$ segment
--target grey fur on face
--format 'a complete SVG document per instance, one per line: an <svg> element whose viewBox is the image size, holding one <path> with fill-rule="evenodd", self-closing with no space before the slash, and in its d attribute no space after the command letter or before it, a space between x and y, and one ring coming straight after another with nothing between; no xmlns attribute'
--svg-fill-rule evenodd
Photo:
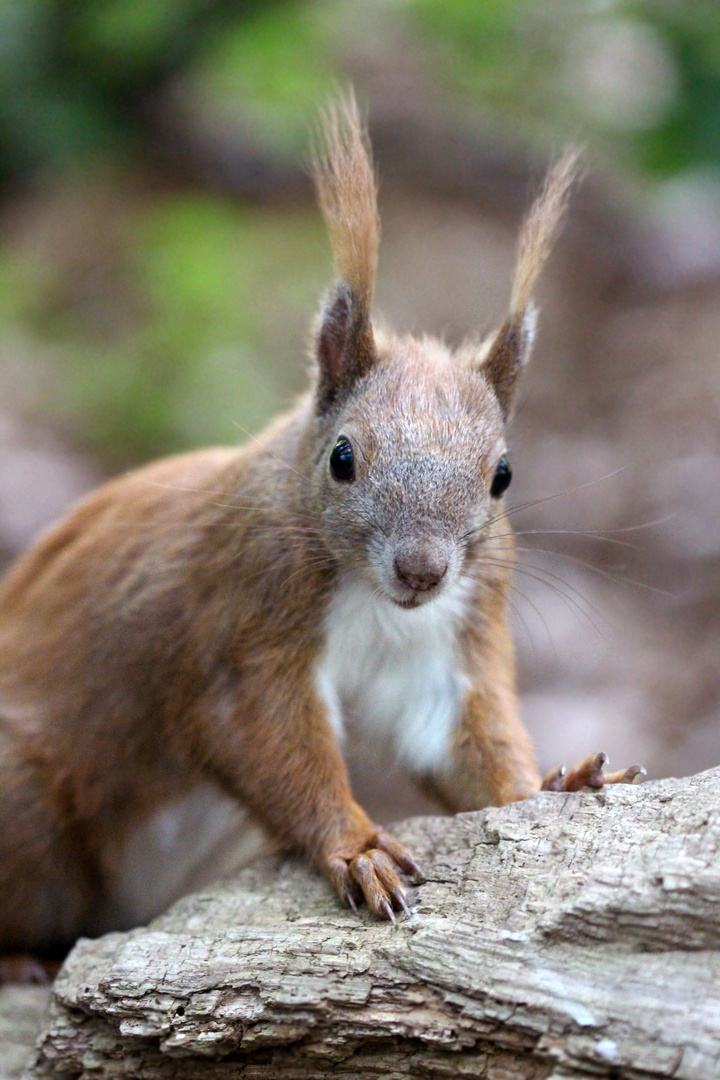
<svg viewBox="0 0 720 1080"><path fill-rule="evenodd" d="M428 602L455 581L468 559L468 541L481 533L491 514L490 483L503 449L504 418L497 398L485 379L481 363L467 348L455 354L435 339L393 339L379 344L377 364L326 421L326 436L313 478L318 506L322 508L326 540L350 568L364 576L389 599L406 607ZM356 460L353 482L339 484L327 462L339 438L350 442Z"/></svg>

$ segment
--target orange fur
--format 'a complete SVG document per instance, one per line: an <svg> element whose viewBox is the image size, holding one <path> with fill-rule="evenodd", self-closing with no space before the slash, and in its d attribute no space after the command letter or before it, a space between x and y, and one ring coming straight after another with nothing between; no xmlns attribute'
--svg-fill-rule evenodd
<svg viewBox="0 0 720 1080"><path fill-rule="evenodd" d="M313 173L320 206L329 234L337 273L356 293L367 308L372 302L376 274L380 227L377 209L377 186L368 137L362 124L354 94L350 92L329 106L324 116L313 164Z"/></svg>
<svg viewBox="0 0 720 1080"><path fill-rule="evenodd" d="M567 210L570 194L578 174L579 151L569 147L547 174L540 194L523 224L519 244L518 262L511 296L510 313L513 318L520 318L530 303L539 277L552 248L553 243Z"/></svg>
<svg viewBox="0 0 720 1080"><path fill-rule="evenodd" d="M502 332L486 354L465 347L454 355L441 342L373 335L370 316L379 231L372 160L354 99L350 95L326 115L324 155L315 166L318 193L342 281L319 321L316 336L317 374L313 391L248 447L202 451L161 461L111 482L82 502L11 569L0 589L0 949L51 949L119 924L115 898L131 838L159 811L176 804L203 782L236 799L279 845L312 858L351 906L364 899L377 916L390 917L406 903L400 874L417 870L404 847L372 823L353 798L336 733L339 686L347 672L331 655L332 635L360 635L370 669L382 671L368 708L401 718L413 650L438 642L417 672L439 699L438 713L428 713L432 746L408 745L414 771L456 810L524 797L541 786L532 748L516 716L512 646L506 626L507 542L501 562L488 559L501 520L489 494L501 449L515 376L530 343ZM525 229L510 316L526 306L564 205L572 167L569 159L555 171ZM354 454L351 475L336 472L335 455L346 443ZM377 605L379 648L365 609ZM339 597L349 606L350 620L337 623ZM405 655L401 641L415 633Z"/></svg>

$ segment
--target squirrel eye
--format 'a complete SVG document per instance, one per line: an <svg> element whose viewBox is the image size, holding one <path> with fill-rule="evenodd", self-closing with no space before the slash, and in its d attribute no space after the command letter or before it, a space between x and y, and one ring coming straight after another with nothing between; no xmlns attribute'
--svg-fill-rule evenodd
<svg viewBox="0 0 720 1080"><path fill-rule="evenodd" d="M508 458L504 455L500 460L498 464L491 484L490 493L493 498L498 498L503 495L509 486L512 478L512 470Z"/></svg>
<svg viewBox="0 0 720 1080"><path fill-rule="evenodd" d="M354 454L352 446L348 439L340 436L330 455L330 467L333 478L339 481L352 482L355 478L355 467Z"/></svg>

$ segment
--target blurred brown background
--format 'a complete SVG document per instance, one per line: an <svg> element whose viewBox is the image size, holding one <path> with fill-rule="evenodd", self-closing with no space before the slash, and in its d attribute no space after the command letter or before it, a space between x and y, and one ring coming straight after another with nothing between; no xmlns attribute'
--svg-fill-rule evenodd
<svg viewBox="0 0 720 1080"><path fill-rule="evenodd" d="M524 711L544 768L604 748L616 767L642 760L652 776L689 773L720 763L720 46L720 17L714 0L550 0L389 0L264 3L218 0L9 0L0 7L0 550L5 564L75 497L107 476L162 453L214 442L233 442L257 430L303 386L306 327L332 270L305 167L309 126L334 87L352 81L368 113L380 174L384 233L377 307L397 329L440 333L452 341L491 328L505 313L519 219L548 162L568 140L586 144L587 175L542 288L539 341L512 434L514 520L521 535L522 563L513 600ZM379 760L368 766L360 749L355 773L362 797L387 817L421 806Z"/></svg>

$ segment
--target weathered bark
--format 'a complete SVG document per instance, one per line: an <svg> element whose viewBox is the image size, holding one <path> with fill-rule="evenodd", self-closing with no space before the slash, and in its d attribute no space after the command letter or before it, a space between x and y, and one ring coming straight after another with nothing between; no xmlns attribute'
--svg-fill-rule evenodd
<svg viewBox="0 0 720 1080"><path fill-rule="evenodd" d="M262 862L228 882L185 899L147 928L78 943L56 982L51 1010L32 1077L112 1078L254 1078L479 1076L496 1079L557 1077L671 1077L689 1080L720 1077L720 768L693 778L569 795L546 793L520 804L447 819L415 818L394 830L426 867L427 883L413 890L413 917L395 927L344 911L325 882L299 864Z"/></svg>

